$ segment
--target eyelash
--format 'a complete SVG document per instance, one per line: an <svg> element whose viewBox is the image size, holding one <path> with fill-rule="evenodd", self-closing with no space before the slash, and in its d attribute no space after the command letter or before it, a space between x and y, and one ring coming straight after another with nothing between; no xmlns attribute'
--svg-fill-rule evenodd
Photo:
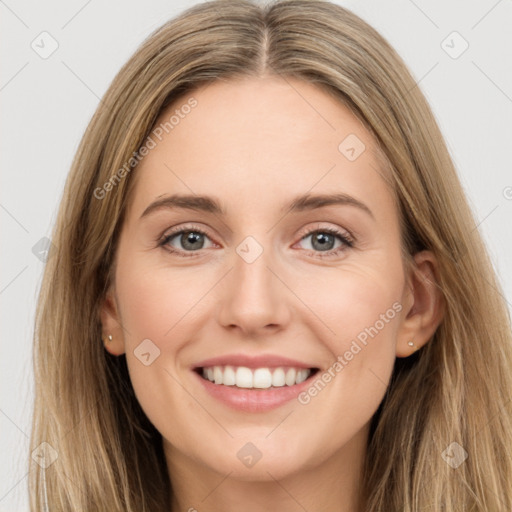
<svg viewBox="0 0 512 512"><path fill-rule="evenodd" d="M333 228L319 228L315 229L312 229L303 234L300 239L301 241L312 234L317 233L327 233L339 238L344 245L329 251L313 251L309 250L308 253L320 258L325 258L337 256L341 252L353 247L355 242L352 236L345 232L341 232ZM183 227L179 227L165 235L158 245L162 247L169 252L180 257L195 257L199 251L185 251L177 250L166 245L173 238L178 235L188 232L198 233L206 236L210 238L204 230L193 225Z"/></svg>

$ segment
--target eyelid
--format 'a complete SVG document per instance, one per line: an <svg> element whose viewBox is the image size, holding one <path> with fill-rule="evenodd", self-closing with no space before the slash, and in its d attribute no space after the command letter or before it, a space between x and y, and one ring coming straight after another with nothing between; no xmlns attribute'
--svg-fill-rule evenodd
<svg viewBox="0 0 512 512"><path fill-rule="evenodd" d="M184 231L198 231L209 235L208 229L197 224L191 223L186 223L183 225L178 225L168 229L164 231L160 238L165 238L170 235Z"/></svg>
<svg viewBox="0 0 512 512"><path fill-rule="evenodd" d="M350 242L355 243L357 239L352 232L344 228L337 226L324 225L320 222L318 222L315 228L307 227L299 232L300 234L299 236L300 240L309 235L318 231L323 231L332 233L338 236L342 236L349 240Z"/></svg>
<svg viewBox="0 0 512 512"><path fill-rule="evenodd" d="M158 237L156 241L157 241L159 245L163 245L168 239L174 236L183 232L189 231L198 232L203 234L207 236L213 242L214 237L211 236L209 230L206 228L192 223L188 224L180 225L167 229L162 235ZM192 252L191 250L187 252Z"/></svg>

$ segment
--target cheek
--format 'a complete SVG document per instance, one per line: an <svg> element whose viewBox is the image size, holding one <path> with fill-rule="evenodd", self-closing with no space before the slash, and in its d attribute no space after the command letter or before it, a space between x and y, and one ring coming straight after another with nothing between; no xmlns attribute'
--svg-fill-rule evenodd
<svg viewBox="0 0 512 512"><path fill-rule="evenodd" d="M311 403L317 414L333 425L344 418L348 410L355 421L366 422L375 411L383 397L394 366L396 338L403 307L401 302L404 278L399 257L394 264L388 265L386 271L375 270L375 266L347 266L332 278L323 282L321 287L315 287L316 293L308 293L305 284L302 292L311 298L310 306L320 318L322 327L317 330L317 336L329 350L331 357L329 367L318 376L319 384L305 391L301 403L305 405ZM316 395L324 397L316 399Z"/></svg>
<svg viewBox="0 0 512 512"><path fill-rule="evenodd" d="M384 271L376 271L374 266L347 266L337 271L329 270L328 278L320 280L314 276L303 278L298 295L308 298L308 305L324 329L317 334L329 347L333 353L339 354L349 349L352 340L358 340L362 343L373 338L382 340L381 346L386 345L389 340L393 339L401 307L400 303L403 286L403 276L399 265L390 266Z"/></svg>
<svg viewBox="0 0 512 512"><path fill-rule="evenodd" d="M126 265L119 265L116 279L118 296L122 298L120 305L120 312L124 329L126 359L131 381L137 398L144 412L160 432L166 432L168 428L168 411L177 410L193 410L196 404L179 382L179 376L175 373L179 366L180 352L195 335L195 317L201 309L201 298L208 293L210 279L202 280L188 272L181 270L173 271L169 268L152 266L151 271L147 271L146 266L126 257Z"/></svg>
<svg viewBox="0 0 512 512"><path fill-rule="evenodd" d="M118 293L122 300L121 314L126 333L128 344L132 348L144 338L153 339L166 348L166 340L176 339L176 332L186 327L189 315L193 316L193 310L207 290L207 283L187 272L174 271L164 267L152 267L151 271L131 265L119 270Z"/></svg>

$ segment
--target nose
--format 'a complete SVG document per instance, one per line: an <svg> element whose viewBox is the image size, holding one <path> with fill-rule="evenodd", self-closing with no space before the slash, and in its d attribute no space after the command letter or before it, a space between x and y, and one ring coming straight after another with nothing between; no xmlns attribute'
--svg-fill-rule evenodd
<svg viewBox="0 0 512 512"><path fill-rule="evenodd" d="M273 267L272 262L269 256L270 250L265 249L255 261L248 262L235 251L233 261L233 268L225 278L221 288L221 294L217 311L219 324L226 328L234 331L237 330L245 337L255 338L265 336L283 329L288 323L291 315L289 301L292 294L285 284L283 279Z"/></svg>

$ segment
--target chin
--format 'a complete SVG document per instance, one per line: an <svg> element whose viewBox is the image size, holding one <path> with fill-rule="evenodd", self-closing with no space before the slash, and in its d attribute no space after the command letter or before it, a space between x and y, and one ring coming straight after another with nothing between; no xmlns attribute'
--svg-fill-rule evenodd
<svg viewBox="0 0 512 512"><path fill-rule="evenodd" d="M286 438L277 436L274 440L264 438L268 435L268 430L264 435L254 436L245 436L241 439L230 439L229 443L219 446L220 453L216 454L210 449L207 459L201 455L202 464L209 467L214 471L240 481L269 481L284 478L300 471L306 470L316 466L315 456L308 452L312 451L311 441L307 442L307 450L304 449L304 442L287 442Z"/></svg>

